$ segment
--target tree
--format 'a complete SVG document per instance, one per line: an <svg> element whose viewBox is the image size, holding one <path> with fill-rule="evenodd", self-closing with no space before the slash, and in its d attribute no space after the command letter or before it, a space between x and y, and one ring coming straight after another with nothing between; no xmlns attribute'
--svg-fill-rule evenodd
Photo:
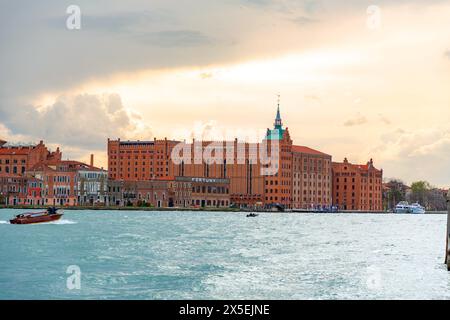
<svg viewBox="0 0 450 320"><path fill-rule="evenodd" d="M430 183L423 181L418 181L411 184L411 191L408 197L408 202L417 202L426 207L427 210L434 211L446 211L446 197L443 191L430 185Z"/></svg>
<svg viewBox="0 0 450 320"><path fill-rule="evenodd" d="M384 184L385 188L385 190L383 193L385 208L389 209L393 209L399 201L404 201L406 197L406 191L408 187L400 180L398 179L390 179Z"/></svg>
<svg viewBox="0 0 450 320"><path fill-rule="evenodd" d="M427 199L428 193L431 188L431 186L428 182L424 181L416 181L418 182L414 182L411 184L411 188L410 201L413 202L417 202L421 204L426 206L427 204Z"/></svg>
<svg viewBox="0 0 450 320"><path fill-rule="evenodd" d="M427 192L427 206L429 210L436 211L445 211L447 208L446 197L443 191L435 188L433 188Z"/></svg>

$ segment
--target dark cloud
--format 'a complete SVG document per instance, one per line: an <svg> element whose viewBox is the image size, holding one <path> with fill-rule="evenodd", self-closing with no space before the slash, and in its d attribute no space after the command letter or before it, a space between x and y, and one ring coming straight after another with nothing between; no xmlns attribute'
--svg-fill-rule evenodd
<svg viewBox="0 0 450 320"><path fill-rule="evenodd" d="M283 19L304 25L321 20L323 14L332 12L335 17L344 12L349 15L349 9L365 14L365 9L373 1L359 0L340 1L324 0L275 1L271 0L236 0L218 1L202 0L177 2L164 0L134 0L122 1L98 0L94 1L44 0L36 1L17 0L2 2L0 12L0 44L0 122L16 134L32 134L82 145L76 138L103 137L108 132L104 129L83 131L75 126L79 120L85 127L90 122L74 111L75 105L80 109L90 104L94 116L105 121L104 126L116 120L119 128L124 128L130 120L123 112L123 106L119 102L105 104L99 97L88 96L70 101L60 99L44 111L37 111L34 106L27 106L24 102L46 92L60 92L77 86L87 80L98 79L122 72L131 72L144 69L161 69L229 63L282 52L287 49L283 45L266 47L252 46L253 37L264 32L260 26L269 25ZM71 31L66 29L66 7L75 3L81 7L81 30ZM377 5L386 6L407 1L379 0ZM412 0L416 3L430 4L438 1ZM67 127L71 136L55 131ZM264 19L271 19L263 24L258 18L262 10ZM307 41L303 42L295 49L311 46ZM72 123L66 117L71 113Z"/></svg>
<svg viewBox="0 0 450 320"><path fill-rule="evenodd" d="M124 107L119 95L115 94L96 95L84 94L71 97L63 96L58 98L55 103L40 110L36 109L34 106L26 105L16 109L0 108L0 114L1 122L9 128L12 134L19 134L44 139L53 143L85 148L100 149L104 148L106 138L121 135L125 136L135 129L130 117Z"/></svg>

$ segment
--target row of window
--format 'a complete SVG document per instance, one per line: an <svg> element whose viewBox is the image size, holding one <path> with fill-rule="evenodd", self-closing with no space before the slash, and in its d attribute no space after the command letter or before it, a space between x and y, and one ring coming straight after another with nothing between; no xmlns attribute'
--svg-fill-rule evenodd
<svg viewBox="0 0 450 320"><path fill-rule="evenodd" d="M0 166L0 173L5 172L3 173L24 174L26 170L26 169L24 166L20 167L15 166L9 167L11 166Z"/></svg>
<svg viewBox="0 0 450 320"><path fill-rule="evenodd" d="M10 164L10 160L9 159L5 159L3 162L3 159L0 159L0 165L4 163L5 164ZM14 164L18 164L20 162L16 159L13 159L12 163ZM26 164L26 160L25 159L21 159L20 163L22 164Z"/></svg>

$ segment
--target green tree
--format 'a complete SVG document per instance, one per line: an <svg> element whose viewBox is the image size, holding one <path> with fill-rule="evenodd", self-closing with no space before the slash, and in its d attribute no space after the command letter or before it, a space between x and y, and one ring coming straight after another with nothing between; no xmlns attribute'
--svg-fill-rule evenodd
<svg viewBox="0 0 450 320"><path fill-rule="evenodd" d="M429 192L432 188L430 184L428 182L424 181L416 181L411 184L411 192L409 201L412 202L417 202L427 207L428 203L428 194Z"/></svg>
<svg viewBox="0 0 450 320"><path fill-rule="evenodd" d="M383 193L384 207L387 209L393 209L399 201L404 201L406 197L406 192L407 186L401 180L397 179L389 179L388 181L384 183L385 189Z"/></svg>

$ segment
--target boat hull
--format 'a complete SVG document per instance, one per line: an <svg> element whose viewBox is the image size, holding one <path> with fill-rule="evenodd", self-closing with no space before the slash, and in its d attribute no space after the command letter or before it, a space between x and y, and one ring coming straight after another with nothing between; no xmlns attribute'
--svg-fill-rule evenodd
<svg viewBox="0 0 450 320"><path fill-rule="evenodd" d="M49 215L45 215L34 217L18 217L9 221L12 224L32 224L49 222L59 220L63 214L53 214Z"/></svg>

